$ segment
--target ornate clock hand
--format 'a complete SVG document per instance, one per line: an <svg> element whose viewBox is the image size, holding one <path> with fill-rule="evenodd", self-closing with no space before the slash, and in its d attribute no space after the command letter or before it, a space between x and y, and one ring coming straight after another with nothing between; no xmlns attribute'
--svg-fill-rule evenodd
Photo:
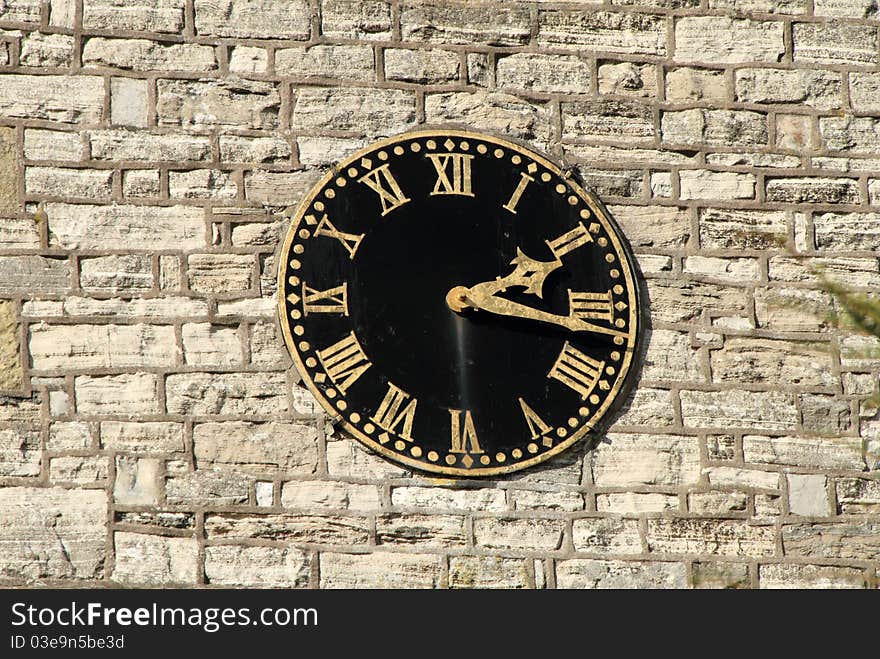
<svg viewBox="0 0 880 659"><path fill-rule="evenodd" d="M585 321L574 310L567 316L554 314L512 301L496 295L510 287L519 286L541 298L544 281L549 274L563 264L559 259L552 262L537 261L528 257L518 248L518 256L510 263L516 266L513 272L506 277L474 285L469 288L461 286L451 289L445 299L452 310L459 312L467 308L473 308L500 315L524 318L559 325L573 331L585 331L623 337L628 335L624 332L608 328Z"/></svg>

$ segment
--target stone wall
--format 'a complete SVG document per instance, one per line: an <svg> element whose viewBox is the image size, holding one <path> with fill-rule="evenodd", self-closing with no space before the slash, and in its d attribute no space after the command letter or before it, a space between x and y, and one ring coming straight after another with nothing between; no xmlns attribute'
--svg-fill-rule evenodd
<svg viewBox="0 0 880 659"><path fill-rule="evenodd" d="M0 584L342 587L877 587L880 562L880 420L869 400L878 388L879 359L864 356L876 344L827 321L836 304L818 286L812 266L861 291L880 288L880 15L874 0L588 0L570 3L243 0L4 0L0 13L0 391ZM291 369L275 321L275 251L293 206L330 164L373 139L428 124L465 126L524 141L571 165L608 204L636 249L651 309L648 348L634 394L594 449L576 448L548 465L492 481L452 482L412 473L374 456L332 428Z"/></svg>

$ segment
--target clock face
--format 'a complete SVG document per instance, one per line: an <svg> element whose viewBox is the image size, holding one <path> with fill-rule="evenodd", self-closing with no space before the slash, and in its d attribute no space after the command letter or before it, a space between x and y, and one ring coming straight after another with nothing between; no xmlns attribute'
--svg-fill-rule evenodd
<svg viewBox="0 0 880 659"><path fill-rule="evenodd" d="M339 164L312 189L297 211L281 250L279 276L279 313L286 344L304 380L325 409L362 443L391 459L417 469L457 476L481 476L505 473L539 463L568 448L593 429L623 395L639 337L639 301L631 254L622 234L602 205L549 160L516 144L483 134L441 130L405 134L379 142Z"/></svg>

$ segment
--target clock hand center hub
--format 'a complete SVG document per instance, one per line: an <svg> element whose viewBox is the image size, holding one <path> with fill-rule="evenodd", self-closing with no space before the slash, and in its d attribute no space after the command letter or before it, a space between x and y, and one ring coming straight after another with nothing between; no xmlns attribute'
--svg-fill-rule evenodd
<svg viewBox="0 0 880 659"><path fill-rule="evenodd" d="M450 309L456 313L460 313L466 309L475 307L470 302L467 297L469 290L467 287L461 286L457 286L449 290L446 296L446 302Z"/></svg>

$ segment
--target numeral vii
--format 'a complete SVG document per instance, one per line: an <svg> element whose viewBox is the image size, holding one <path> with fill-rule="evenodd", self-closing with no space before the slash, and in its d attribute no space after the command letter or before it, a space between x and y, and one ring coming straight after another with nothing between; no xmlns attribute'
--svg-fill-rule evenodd
<svg viewBox="0 0 880 659"><path fill-rule="evenodd" d="M580 394L582 400L586 399L592 391L601 376L605 363L596 360L576 349L566 342L560 354L547 377L556 379Z"/></svg>
<svg viewBox="0 0 880 659"><path fill-rule="evenodd" d="M427 154L435 168L438 178L436 183L430 195L446 195L453 194L474 197L471 186L471 162L474 156L468 155L451 153Z"/></svg>
<svg viewBox="0 0 880 659"><path fill-rule="evenodd" d="M391 383L389 383L388 391L384 397L372 419L375 423L388 432L395 432L408 441L412 441L411 435L417 404L417 400ZM398 432L397 427L402 425L402 427Z"/></svg>
<svg viewBox="0 0 880 659"><path fill-rule="evenodd" d="M332 381L343 394L364 372L370 368L371 364L363 352L353 331L348 336L327 348L318 352L322 365Z"/></svg>
<svg viewBox="0 0 880 659"><path fill-rule="evenodd" d="M375 192L379 197L382 209L382 217L411 200L405 196L396 180L389 170L389 166L387 163L370 171L359 179L360 182L365 184Z"/></svg>

